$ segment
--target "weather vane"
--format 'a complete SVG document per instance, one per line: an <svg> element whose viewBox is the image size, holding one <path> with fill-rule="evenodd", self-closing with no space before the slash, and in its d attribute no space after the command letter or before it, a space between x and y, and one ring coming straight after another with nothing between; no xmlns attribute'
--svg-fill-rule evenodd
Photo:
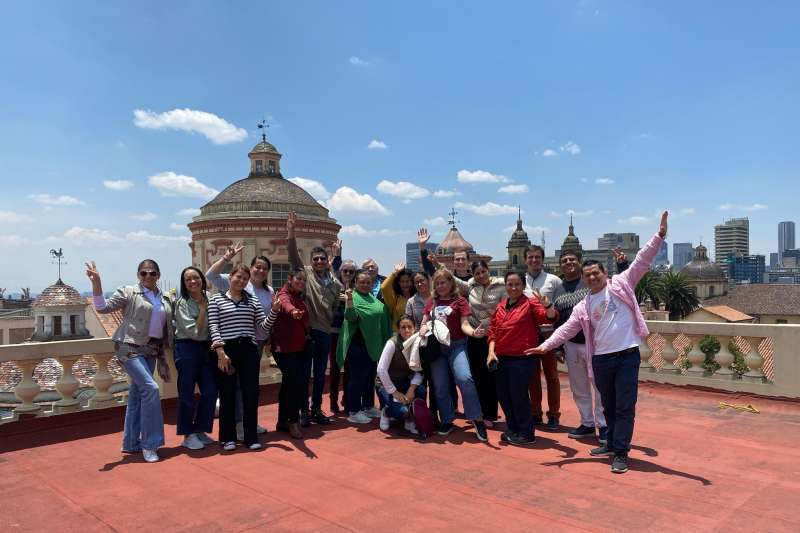
<svg viewBox="0 0 800 533"><path fill-rule="evenodd" d="M266 120L267 119L263 119L257 123L258 130L262 130L262 141L266 143L266 129L270 127Z"/></svg>
<svg viewBox="0 0 800 533"><path fill-rule="evenodd" d="M461 221L456 219L456 215L459 213L453 208L451 208L451 211L447 214L449 215L449 219L448 224L455 228L456 223Z"/></svg>
<svg viewBox="0 0 800 533"><path fill-rule="evenodd" d="M66 265L66 261L63 260L63 253L62 248L57 249L59 250L51 249L49 253L53 259L52 263L58 263L58 281L61 282L61 269L62 263Z"/></svg>

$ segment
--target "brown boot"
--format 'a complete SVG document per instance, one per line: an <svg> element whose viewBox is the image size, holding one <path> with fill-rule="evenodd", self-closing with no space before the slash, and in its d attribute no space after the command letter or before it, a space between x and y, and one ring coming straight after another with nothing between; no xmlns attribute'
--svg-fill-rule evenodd
<svg viewBox="0 0 800 533"><path fill-rule="evenodd" d="M289 433L292 438L298 439L302 439L304 437L303 436L298 423L294 422L289 424Z"/></svg>

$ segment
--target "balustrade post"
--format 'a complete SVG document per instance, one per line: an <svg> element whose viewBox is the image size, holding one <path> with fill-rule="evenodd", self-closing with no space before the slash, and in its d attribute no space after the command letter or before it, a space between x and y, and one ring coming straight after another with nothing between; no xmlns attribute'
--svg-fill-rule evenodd
<svg viewBox="0 0 800 533"><path fill-rule="evenodd" d="M56 358L62 367L61 375L56 383L55 387L61 396L60 400L54 402L54 411L60 413L74 411L80 409L80 401L72 396L81 384L75 377L73 373L73 366L80 356L60 356Z"/></svg>
<svg viewBox="0 0 800 533"><path fill-rule="evenodd" d="M97 365L97 371L92 380L93 385L97 391L89 403L90 407L95 408L106 407L115 401L114 396L108 391L113 383L113 378L108 369L108 364L114 353L105 353L101 354L93 354L92 356Z"/></svg>
<svg viewBox="0 0 800 533"><path fill-rule="evenodd" d="M762 370L763 368L764 360L759 351L760 344L763 338L759 337L746 337L746 339L751 348L749 352L745 355L744 360L749 370L742 377L743 380L756 383L762 383L767 381L766 377Z"/></svg>
<svg viewBox="0 0 800 533"><path fill-rule="evenodd" d="M647 340L654 335L651 334L644 338L640 344L639 348L641 361L640 364L640 373L647 373L654 372L657 370L655 368L649 361L652 356L652 351Z"/></svg>
<svg viewBox="0 0 800 533"><path fill-rule="evenodd" d="M41 406L33 401L40 391L40 386L33 378L33 374L36 367L44 359L27 359L29 360L15 361L12 362L22 371L22 379L14 389L15 396L21 401L21 404L15 407L14 412L17 414L33 413L40 410Z"/></svg>
<svg viewBox="0 0 800 533"><path fill-rule="evenodd" d="M687 358L691 364L691 368L688 368L687 372L698 375L705 373L706 369L702 366L705 360L705 355L699 348L699 344L703 337L704 336L691 336L687 335L687 336L692 344L691 349L687 355Z"/></svg>
<svg viewBox="0 0 800 533"><path fill-rule="evenodd" d="M720 345L720 350L715 356L715 360L720 366L720 368L714 372L714 376L726 379L733 379L735 375L734 371L730 367L735 360L734 354L730 352L728 345L732 337L730 336L717 335L716 337Z"/></svg>
<svg viewBox="0 0 800 533"><path fill-rule="evenodd" d="M664 346L662 349L661 356L664 362L661 370L664 372L680 374L680 369L674 364L679 356L673 345L673 343L678 334L671 333L660 333L665 342Z"/></svg>

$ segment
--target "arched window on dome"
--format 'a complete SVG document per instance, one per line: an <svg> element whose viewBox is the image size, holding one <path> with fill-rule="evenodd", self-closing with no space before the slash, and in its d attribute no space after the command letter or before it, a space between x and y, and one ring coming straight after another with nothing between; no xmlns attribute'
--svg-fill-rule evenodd
<svg viewBox="0 0 800 533"><path fill-rule="evenodd" d="M518 258L517 254L514 254L512 257L512 265L517 265L518 263Z"/></svg>
<svg viewBox="0 0 800 533"><path fill-rule="evenodd" d="M255 160L255 172L258 173L262 173L263 171L263 161L261 160Z"/></svg>
<svg viewBox="0 0 800 533"><path fill-rule="evenodd" d="M269 159L268 164L268 173L271 177L272 176L276 175L276 166L275 161Z"/></svg>

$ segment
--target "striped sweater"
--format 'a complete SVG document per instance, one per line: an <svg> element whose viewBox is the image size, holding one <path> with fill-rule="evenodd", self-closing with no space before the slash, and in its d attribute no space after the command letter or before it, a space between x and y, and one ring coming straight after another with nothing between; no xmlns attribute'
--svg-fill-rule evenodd
<svg viewBox="0 0 800 533"><path fill-rule="evenodd" d="M227 293L218 293L211 298L208 309L209 332L214 346L223 345L226 340L231 340L241 337L249 337L256 341L256 328L261 328L268 338L278 314L271 310L267 317L258 299L243 291L241 300L236 302L229 298Z"/></svg>

